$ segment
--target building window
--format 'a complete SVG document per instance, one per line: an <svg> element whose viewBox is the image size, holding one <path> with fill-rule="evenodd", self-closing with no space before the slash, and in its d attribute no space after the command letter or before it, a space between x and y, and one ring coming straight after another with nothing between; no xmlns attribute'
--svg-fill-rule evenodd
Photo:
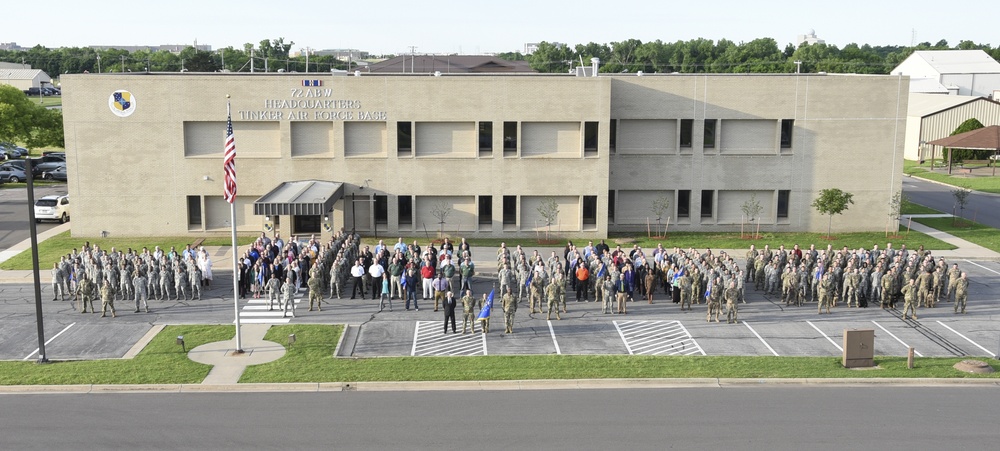
<svg viewBox="0 0 1000 451"><path fill-rule="evenodd" d="M690 214L690 202L691 190L677 190L677 218L689 218Z"/></svg>
<svg viewBox="0 0 1000 451"><path fill-rule="evenodd" d="M792 119L782 119L781 122L780 147L783 148L792 148L792 143L794 120Z"/></svg>
<svg viewBox="0 0 1000 451"><path fill-rule="evenodd" d="M597 223L597 196L583 196L582 215L583 213L583 225L586 227L596 227Z"/></svg>
<svg viewBox="0 0 1000 451"><path fill-rule="evenodd" d="M322 217L317 215L297 215L293 217L294 234L308 234L321 233L321 221Z"/></svg>
<svg viewBox="0 0 1000 451"><path fill-rule="evenodd" d="M398 196L397 200L397 204L398 221L400 225L412 225L412 196Z"/></svg>
<svg viewBox="0 0 1000 451"><path fill-rule="evenodd" d="M717 119L706 119L704 122L704 148L715 148L716 132Z"/></svg>
<svg viewBox="0 0 1000 451"><path fill-rule="evenodd" d="M191 226L202 227L202 221L201 196L187 196L188 225Z"/></svg>
<svg viewBox="0 0 1000 451"><path fill-rule="evenodd" d="M480 157L489 157L492 155L493 147L493 122L479 122L478 138L479 142L479 153Z"/></svg>
<svg viewBox="0 0 1000 451"><path fill-rule="evenodd" d="M516 156L517 150L517 122L504 122L503 127L503 150L505 156Z"/></svg>
<svg viewBox="0 0 1000 451"><path fill-rule="evenodd" d="M375 225L388 225L388 207L387 196L383 195L374 195L374 201Z"/></svg>
<svg viewBox="0 0 1000 451"><path fill-rule="evenodd" d="M408 156L412 154L412 122L397 122L397 156Z"/></svg>
<svg viewBox="0 0 1000 451"><path fill-rule="evenodd" d="M617 145L617 131L618 119L610 119L609 144L609 149L611 153L615 153Z"/></svg>
<svg viewBox="0 0 1000 451"><path fill-rule="evenodd" d="M503 196L503 225L516 225L517 211L517 196Z"/></svg>
<svg viewBox="0 0 1000 451"><path fill-rule="evenodd" d="M479 218L478 223L481 225L492 225L492 196L479 196L478 213Z"/></svg>
<svg viewBox="0 0 1000 451"><path fill-rule="evenodd" d="M599 122L585 122L584 127L584 149L585 155L589 153L595 156L598 150L599 128Z"/></svg>
<svg viewBox="0 0 1000 451"><path fill-rule="evenodd" d="M693 119L682 119L680 122L680 147L692 147L693 135Z"/></svg>
<svg viewBox="0 0 1000 451"><path fill-rule="evenodd" d="M709 218L713 216L713 204L714 190L701 190L701 209L700 216L703 218Z"/></svg>
<svg viewBox="0 0 1000 451"><path fill-rule="evenodd" d="M777 218L788 218L789 200L790 194L790 190L778 190L777 207Z"/></svg>
<svg viewBox="0 0 1000 451"><path fill-rule="evenodd" d="M616 205L615 204L616 192L613 190L609 190L608 195L608 217L609 223L614 223L615 219L615 209Z"/></svg>

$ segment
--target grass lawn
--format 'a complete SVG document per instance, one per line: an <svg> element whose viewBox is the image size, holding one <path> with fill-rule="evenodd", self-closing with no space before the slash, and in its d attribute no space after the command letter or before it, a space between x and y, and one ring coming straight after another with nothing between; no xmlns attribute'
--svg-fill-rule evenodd
<svg viewBox="0 0 1000 451"><path fill-rule="evenodd" d="M987 248L1000 253L1000 232L995 228L984 225L960 218L914 218L913 220L919 223L953 235L960 238Z"/></svg>
<svg viewBox="0 0 1000 451"><path fill-rule="evenodd" d="M35 103L44 107L57 106L61 106L62 102L61 96L44 96L40 98L36 96L31 96L28 98Z"/></svg>
<svg viewBox="0 0 1000 451"><path fill-rule="evenodd" d="M123 251L129 248L141 251L142 247L147 247L152 251L157 244L166 251L173 245L180 252L186 245L192 243L197 238L189 237L132 237L110 238L74 238L70 236L70 232L64 232L39 243L38 247L40 267L44 271L51 268L52 263L59 261L60 257L69 253L73 249L80 249L84 243L89 241L93 245L97 245L105 249L113 247ZM32 270L30 249L25 251L0 264L0 270ZM227 237L208 237L202 245L213 246L229 246L232 238ZM255 236L242 236L237 239L241 246L253 242Z"/></svg>
<svg viewBox="0 0 1000 451"><path fill-rule="evenodd" d="M769 243L773 249L782 244L789 248L798 243L803 248L808 248L809 244L815 244L819 250L831 243L836 250L844 246L854 249L861 247L871 248L874 243L882 245L891 240L895 246L906 244L908 248L915 248L922 244L928 250L948 250L956 248L949 244L918 232L911 232L905 237L888 240L884 232L869 232L836 234L833 240L827 240L825 233L779 233L762 231L759 239L741 238L739 232L669 232L667 238L648 238L644 235L614 235L605 241L612 247L617 243L622 243L623 248L629 248L633 242L645 248L655 248L659 242L669 249L675 246L685 249L691 247L702 250L707 248L718 249L744 249L753 244L760 248ZM564 246L569 240L581 248L587 244L587 239L553 239L553 244L541 244L535 239L467 239L472 246L499 247L500 242L505 242L509 248L521 244L526 250L543 246ZM364 237L363 242L372 246L378 241L371 237ZM429 241L425 238L415 238L421 246L425 246ZM396 242L395 238L383 239L391 248ZM404 242L408 244L414 242L414 237L404 237ZM452 241L456 243L461 240L456 238Z"/></svg>
<svg viewBox="0 0 1000 451"><path fill-rule="evenodd" d="M356 359L340 359L331 357L343 327L324 325L286 325L272 327L265 338L285 345L289 334L296 334L296 344L278 361L247 368L241 379L241 383L399 381L447 381L549 379L610 378L866 378L893 377L987 377L1000 378L1000 373L977 375L962 373L951 367L962 358L918 358L914 370L907 370L905 357L875 357L880 370L860 371L844 369L837 357L823 357L635 356L620 355L606 356L579 356L545 355L464 357L399 357Z"/></svg>
<svg viewBox="0 0 1000 451"><path fill-rule="evenodd" d="M925 206L908 201L904 200L901 205L900 213L904 215L921 214L941 214L942 212Z"/></svg>
<svg viewBox="0 0 1000 451"><path fill-rule="evenodd" d="M929 159L924 165L920 165L918 161L904 160L904 174L936 181L956 186L964 187L972 190L993 193L1000 193L1000 176L995 177L989 176L970 177L957 174L961 171L953 171L953 175L949 175L944 173L933 173L928 171L930 164Z"/></svg>
<svg viewBox="0 0 1000 451"><path fill-rule="evenodd" d="M212 326L185 325L167 327L153 339L147 347L131 360L106 360L54 362L42 365L29 361L0 361L0 385L54 385L87 384L186 384L200 383L207 375L212 366L192 362L175 342L176 336L183 335L189 349L207 343L232 339L235 331L231 326Z"/></svg>
<svg viewBox="0 0 1000 451"><path fill-rule="evenodd" d="M34 187L46 186L61 185L66 185L66 182L62 181L36 179L32 181ZM27 185L28 184L24 181L17 183L4 183L0 185L0 189L26 189ZM36 199L38 196L36 193Z"/></svg>

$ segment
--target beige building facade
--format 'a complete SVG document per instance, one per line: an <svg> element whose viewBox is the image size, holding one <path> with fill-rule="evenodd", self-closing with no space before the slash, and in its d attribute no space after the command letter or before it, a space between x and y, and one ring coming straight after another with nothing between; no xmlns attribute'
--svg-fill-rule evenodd
<svg viewBox="0 0 1000 451"><path fill-rule="evenodd" d="M825 230L826 220L809 206L821 189L835 187L854 193L855 204L833 223L838 231L883 229L890 197L899 190L908 83L905 77L814 75L627 75L588 77L564 75L443 75L193 74L181 74L97 74L63 76L63 103L74 236L197 235L223 234L229 230L230 211L224 199L222 158L228 94L237 149L237 228L246 233L277 229L286 234L325 234L341 228L393 236L432 236L438 231L461 236L534 236L547 230L560 237L604 237L613 232L643 231L659 222L675 231L738 230L744 219L741 207L753 198L760 204L762 229L782 231ZM284 182L303 180L333 181L343 184L328 214L255 216L254 202ZM545 219L546 206L558 211Z"/></svg>

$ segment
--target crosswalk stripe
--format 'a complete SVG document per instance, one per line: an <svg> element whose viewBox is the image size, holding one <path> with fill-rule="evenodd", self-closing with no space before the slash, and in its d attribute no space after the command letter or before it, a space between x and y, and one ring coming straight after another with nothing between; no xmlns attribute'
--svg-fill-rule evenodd
<svg viewBox="0 0 1000 451"><path fill-rule="evenodd" d="M657 355L661 354L678 355L688 355L699 354L706 355L703 349L697 343L680 321L613 321L630 355Z"/></svg>

